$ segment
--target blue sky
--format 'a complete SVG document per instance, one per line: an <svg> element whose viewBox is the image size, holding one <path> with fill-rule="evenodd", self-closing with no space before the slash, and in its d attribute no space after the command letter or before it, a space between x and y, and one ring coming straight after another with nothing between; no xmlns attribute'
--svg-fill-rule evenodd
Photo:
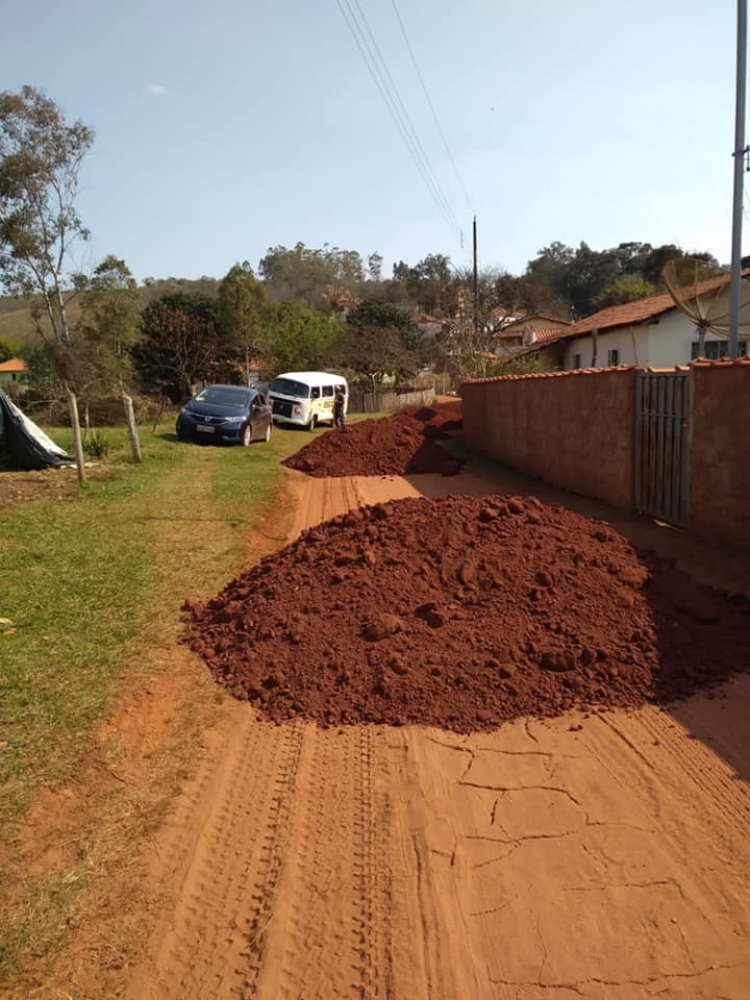
<svg viewBox="0 0 750 1000"><path fill-rule="evenodd" d="M457 266L468 264L472 213L478 216L480 264L520 272L540 248L556 240L602 249L627 240L677 243L689 250L710 250L724 263L730 257L736 6L733 0L622 0L460 0L306 0L0 0L3 30L2 90L28 83L44 89L73 117L93 126L98 138L85 166L80 210L94 237L80 264L90 264L111 251L126 260L137 277L223 275L234 262L248 259L254 267L270 245L326 244L384 255L387 273L394 259L414 263L429 252L446 252ZM464 232L464 243L435 203L391 118L343 18L339 3L364 13L447 203ZM399 27L398 10L458 171L459 181L434 122Z"/></svg>

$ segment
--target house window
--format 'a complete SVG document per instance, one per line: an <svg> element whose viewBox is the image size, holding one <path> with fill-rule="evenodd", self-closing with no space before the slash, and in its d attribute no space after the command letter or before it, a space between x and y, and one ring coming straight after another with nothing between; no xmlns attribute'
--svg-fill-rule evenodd
<svg viewBox="0 0 750 1000"><path fill-rule="evenodd" d="M573 369L581 369L581 353L575 353L573 360L573 366L572 364Z"/></svg>
<svg viewBox="0 0 750 1000"><path fill-rule="evenodd" d="M727 339L719 341L705 341L703 348L703 352L701 353L699 340L692 342L691 349L691 359L695 359L701 356L709 360L717 360L728 356L729 346ZM748 342L742 342L738 344L739 350L739 356L747 356Z"/></svg>
<svg viewBox="0 0 750 1000"><path fill-rule="evenodd" d="M608 352L608 366L613 367L619 365L619 349L609 349Z"/></svg>

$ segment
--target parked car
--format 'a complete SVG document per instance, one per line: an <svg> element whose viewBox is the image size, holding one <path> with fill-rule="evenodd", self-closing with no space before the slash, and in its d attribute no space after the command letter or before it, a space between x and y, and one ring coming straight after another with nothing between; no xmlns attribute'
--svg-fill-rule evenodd
<svg viewBox="0 0 750 1000"><path fill-rule="evenodd" d="M254 388L218 384L206 387L197 394L181 409L177 419L176 430L179 440L195 440L199 439L238 443L247 446L255 440L270 441L273 423L271 407L267 401L265 394Z"/></svg>

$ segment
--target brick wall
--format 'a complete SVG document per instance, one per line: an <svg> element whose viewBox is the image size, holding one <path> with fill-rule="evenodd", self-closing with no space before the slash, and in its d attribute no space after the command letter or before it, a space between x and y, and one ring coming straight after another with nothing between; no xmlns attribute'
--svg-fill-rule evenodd
<svg viewBox="0 0 750 1000"><path fill-rule="evenodd" d="M730 363L697 363L691 367L692 400L689 527L697 533L750 547L750 361Z"/></svg>
<svg viewBox="0 0 750 1000"><path fill-rule="evenodd" d="M465 442L470 449L539 477L554 486L601 500L619 508L629 510L633 508L635 369L601 369L477 380L462 384Z"/></svg>

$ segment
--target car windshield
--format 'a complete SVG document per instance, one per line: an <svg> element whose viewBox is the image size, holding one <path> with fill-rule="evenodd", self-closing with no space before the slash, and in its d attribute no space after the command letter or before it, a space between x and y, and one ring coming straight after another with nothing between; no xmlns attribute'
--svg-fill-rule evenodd
<svg viewBox="0 0 750 1000"><path fill-rule="evenodd" d="M195 398L197 402L209 403L215 405L231 407L242 407L247 405L250 400L250 394L247 389L219 386L210 386L198 393Z"/></svg>
<svg viewBox="0 0 750 1000"><path fill-rule="evenodd" d="M269 387L269 391L288 396L299 398L308 398L310 394L310 387L296 380L280 377L273 380Z"/></svg>

